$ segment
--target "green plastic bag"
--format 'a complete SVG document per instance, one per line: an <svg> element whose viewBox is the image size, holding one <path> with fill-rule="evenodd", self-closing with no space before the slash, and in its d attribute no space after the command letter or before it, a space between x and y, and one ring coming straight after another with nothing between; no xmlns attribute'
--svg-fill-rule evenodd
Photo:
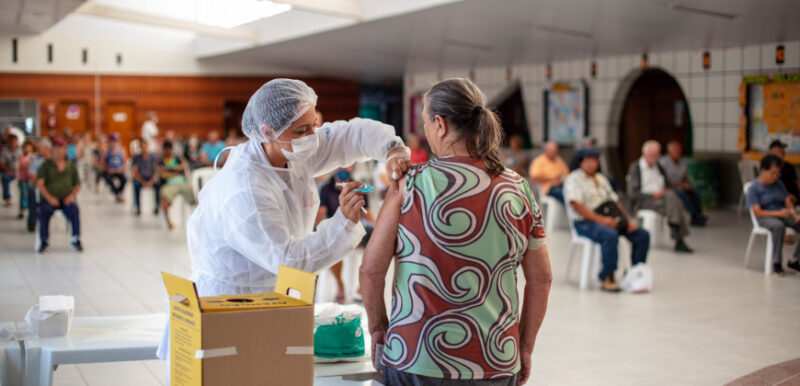
<svg viewBox="0 0 800 386"><path fill-rule="evenodd" d="M364 336L361 324L361 313L352 311L342 311L334 305L321 310L320 315L315 316L314 349L315 362L330 362L341 361L362 360L365 355L365 345Z"/></svg>

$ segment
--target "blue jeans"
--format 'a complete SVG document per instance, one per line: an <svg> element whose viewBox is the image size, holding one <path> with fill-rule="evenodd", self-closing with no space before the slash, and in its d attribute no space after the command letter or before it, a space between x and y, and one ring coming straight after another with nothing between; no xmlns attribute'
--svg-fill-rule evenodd
<svg viewBox="0 0 800 386"><path fill-rule="evenodd" d="M700 195L696 190L692 189L687 190L677 189L673 189L673 190L683 202L684 206L690 214L694 217L702 214L702 203Z"/></svg>
<svg viewBox="0 0 800 386"><path fill-rule="evenodd" d="M600 244L602 257L603 266L599 276L600 280L615 272L617 268L618 258L618 238L620 234L617 230L594 222L583 220L575 221L575 228L578 234ZM642 228L638 228L635 232L621 234L633 244L631 257L632 265L646 262L650 241L650 236L648 232Z"/></svg>
<svg viewBox="0 0 800 386"><path fill-rule="evenodd" d="M143 186L142 183L135 179L133 179L133 187L134 201L134 205L136 209L140 209L140 202L141 190ZM157 181L152 187L154 191L155 199L155 210L158 211L160 203L160 185Z"/></svg>
<svg viewBox="0 0 800 386"><path fill-rule="evenodd" d="M558 200L559 202L564 203L563 186L564 185L555 185L557 186L553 186L548 190L547 195L552 197Z"/></svg>
<svg viewBox="0 0 800 386"><path fill-rule="evenodd" d="M39 204L40 240L47 241L49 237L49 230L50 220L55 211L60 209L71 224L72 234L73 238L78 238L80 235L80 231L79 210L76 204L74 203L67 205L61 203L60 207L55 208L48 203L47 200L42 199Z"/></svg>
<svg viewBox="0 0 800 386"><path fill-rule="evenodd" d="M11 197L11 190L10 184L15 178L15 176L4 173L2 173L2 196L3 200L9 200Z"/></svg>
<svg viewBox="0 0 800 386"><path fill-rule="evenodd" d="M31 188L31 182L27 181L18 181L18 185L20 194L19 199L19 213L21 216L28 207L29 196L28 192Z"/></svg>
<svg viewBox="0 0 800 386"><path fill-rule="evenodd" d="M37 190L35 186L31 186L28 192L28 216L27 223L29 231L32 231L35 227L37 220L38 213Z"/></svg>

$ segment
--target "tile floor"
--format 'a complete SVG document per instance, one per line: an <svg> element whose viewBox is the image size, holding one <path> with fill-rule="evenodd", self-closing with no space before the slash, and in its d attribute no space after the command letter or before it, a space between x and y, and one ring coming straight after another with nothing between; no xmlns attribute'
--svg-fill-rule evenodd
<svg viewBox="0 0 800 386"><path fill-rule="evenodd" d="M581 292L577 288L577 265L569 280L565 280L569 236L567 230L556 230L548 242L555 277L548 312L535 347L532 385L718 385L765 366L800 356L800 275L765 277L761 269L764 241L757 243L751 268L743 268L743 255L750 229L749 219L731 212L713 212L707 229L694 229L688 241L698 251L694 256L677 255L666 249L654 249L648 258L655 275L654 292L644 295L608 294L593 290ZM119 315L163 311L164 288L159 273L165 271L188 276L190 268L183 230L164 231L158 219L146 210L152 207L145 198L145 211L139 219L130 214L130 204L113 204L109 198L102 199L92 192L83 192L80 197L84 253L78 254L70 249L62 217L53 217L51 252L42 256L33 252L34 235L25 232L23 221L15 219L16 209L0 208L0 321L21 320L40 294L70 294L76 297L76 316ZM163 384L164 365L159 361L60 366L55 375L55 385L128 385L143 386Z"/></svg>

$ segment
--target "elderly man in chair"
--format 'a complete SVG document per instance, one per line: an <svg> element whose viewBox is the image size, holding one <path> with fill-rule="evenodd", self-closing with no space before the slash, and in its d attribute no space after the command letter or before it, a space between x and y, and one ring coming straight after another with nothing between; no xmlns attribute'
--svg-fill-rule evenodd
<svg viewBox="0 0 800 386"><path fill-rule="evenodd" d="M689 232L688 216L684 216L684 205L680 198L670 187L667 183L668 179L665 170L658 163L661 147L657 141L649 140L644 143L642 149L642 156L631 164L627 176L628 190L634 209L646 209L653 210L667 218L671 232L671 237L675 242L675 251L682 253L693 253L692 249L686 244L684 239Z"/></svg>

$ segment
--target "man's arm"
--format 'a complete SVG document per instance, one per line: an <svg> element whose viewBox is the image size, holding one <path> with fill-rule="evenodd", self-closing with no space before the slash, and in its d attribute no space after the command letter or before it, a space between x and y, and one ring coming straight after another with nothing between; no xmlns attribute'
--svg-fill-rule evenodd
<svg viewBox="0 0 800 386"><path fill-rule="evenodd" d="M552 274L548 251L545 244L535 250L528 250L521 264L525 280L524 295L519 326L520 332L520 353L522 361L522 366L520 384L524 384L530 376L531 364L530 357L535 344L536 337L543 321L545 315L552 278Z"/></svg>
<svg viewBox="0 0 800 386"><path fill-rule="evenodd" d="M786 208L779 210L765 210L758 204L751 206L752 211L753 210L754 214L757 218L772 217L781 217L781 218L789 216L791 212ZM787 196L787 201L791 202L789 198Z"/></svg>
<svg viewBox="0 0 800 386"><path fill-rule="evenodd" d="M138 165L134 163L132 167L132 174L134 179L144 185L146 182L142 177L139 172L138 167Z"/></svg>
<svg viewBox="0 0 800 386"><path fill-rule="evenodd" d="M612 218L605 216L599 214L589 209L581 203L574 201L569 201L570 204L575 211L584 219L593 222L614 227L611 225L609 225L609 221L615 221Z"/></svg>
<svg viewBox="0 0 800 386"><path fill-rule="evenodd" d="M57 206L57 204L52 203L58 201L47 189L45 184L45 180L44 178L41 178L37 179L37 188L39 189L41 197L43 197L46 201L52 205Z"/></svg>

